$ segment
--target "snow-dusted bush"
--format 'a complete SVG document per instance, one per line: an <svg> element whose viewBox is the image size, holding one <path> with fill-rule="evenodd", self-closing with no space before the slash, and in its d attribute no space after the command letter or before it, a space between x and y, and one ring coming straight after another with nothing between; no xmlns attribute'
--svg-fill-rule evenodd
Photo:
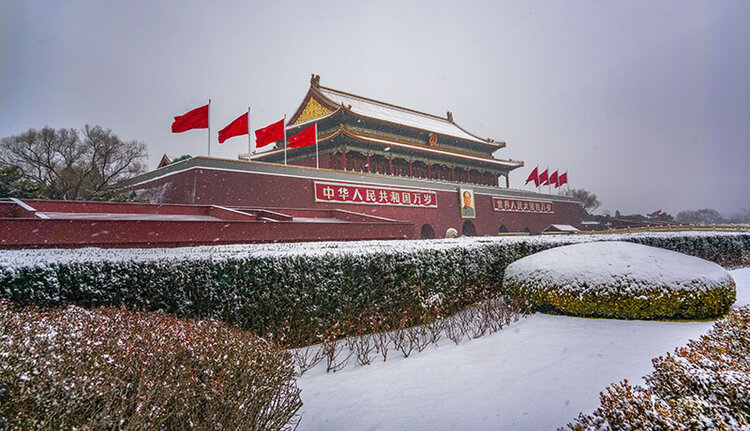
<svg viewBox="0 0 750 431"><path fill-rule="evenodd" d="M661 429L666 430L750 430L750 325L750 306L733 311L726 319L720 321L698 341L690 341L687 347L676 349L675 353L652 360L656 370L646 377L646 387L632 386L626 381L613 385L600 395L601 406L590 415L580 415L568 428L575 430Z"/></svg>
<svg viewBox="0 0 750 431"><path fill-rule="evenodd" d="M72 306L66 308L42 311L32 308L22 308L0 301L0 379L7 387L7 395L0 398L0 416L4 416L8 429L76 429L80 430L143 429L181 430L186 429L263 430L292 428L301 403L290 356L282 350L246 332L215 321L180 320L168 314L136 312L112 308L86 310Z"/></svg>
<svg viewBox="0 0 750 431"><path fill-rule="evenodd" d="M344 335L354 333L361 316L375 316L393 325L405 313L419 321L432 310L429 298L442 297L441 308L446 313L454 312L501 289L502 268L528 250L541 250L545 245L505 244L495 243L448 249L417 249L411 252L397 250L355 254L339 253L304 255L285 254L222 259L202 258L197 259L138 261L132 260L55 263L32 267L0 268L0 296L21 304L52 306L72 303L83 307L114 306L144 307L190 317L219 319L290 346L306 345L321 341L336 324Z"/></svg>
<svg viewBox="0 0 750 431"><path fill-rule="evenodd" d="M650 235L635 235L623 238L623 240L691 255L714 262L726 268L734 268L746 266L750 266L750 235L744 234L728 237L720 235L666 235L652 234Z"/></svg>
<svg viewBox="0 0 750 431"><path fill-rule="evenodd" d="M750 235L741 233L689 232L673 233L614 235L570 235L551 237L460 238L451 240L342 242L294 244L270 244L131 250L94 249L70 250L18 250L0 251L0 296L21 304L33 303L45 306L74 304L85 307L120 306L161 310L182 316L219 319L264 336L272 334L274 339L288 346L299 346L321 341L337 323L345 335L355 333L362 316L375 316L393 326L405 312L419 320L433 312L428 299L442 297L441 313L448 315L482 299L502 292L502 278L506 266L517 259L550 248L574 243L606 240L647 241L657 237L662 246L705 257L731 255L737 256L750 250Z"/></svg>
<svg viewBox="0 0 750 431"><path fill-rule="evenodd" d="M510 296L529 300L537 310L583 316L635 319L670 319L674 318L695 319L718 317L728 312L735 299L735 283L728 271L713 262L671 251L627 242L608 241L570 245L547 250L521 259L509 265L505 270L504 289Z"/></svg>

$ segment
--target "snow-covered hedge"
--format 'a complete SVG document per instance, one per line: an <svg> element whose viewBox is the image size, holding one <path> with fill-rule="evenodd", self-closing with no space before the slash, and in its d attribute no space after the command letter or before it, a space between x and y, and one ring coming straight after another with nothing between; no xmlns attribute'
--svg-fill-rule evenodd
<svg viewBox="0 0 750 431"><path fill-rule="evenodd" d="M0 381L6 390L0 396L0 429L29 430L135 430L158 429L163 430L210 429L277 430L294 428L297 412L302 404L296 384L293 363L288 353L249 333L216 321L181 320L164 313L133 312L125 309L103 308L87 310L72 306L50 310L38 310L31 307L21 308L0 300Z"/></svg>
<svg viewBox="0 0 750 431"><path fill-rule="evenodd" d="M656 245L712 259L729 256L736 260L750 249L750 234L700 232L620 235L584 235L545 237L493 237L414 241L392 241L246 245L165 249L119 250L104 249L0 251L0 296L22 304L34 303L45 306L72 304L87 307L124 305L168 312L196 318L216 318L263 335L270 333L286 344L298 345L319 339L333 326L356 326L359 316L374 315L387 320L400 318L407 312L416 319L434 312L433 307L440 307L443 315L501 291L503 272L508 264L525 256L556 246L588 241L623 240L638 242L661 241Z"/></svg>
<svg viewBox="0 0 750 431"><path fill-rule="evenodd" d="M655 371L646 377L646 387L632 386L626 381L610 386L600 396L601 406L589 415L581 415L567 428L580 431L637 429L644 430L750 430L750 324L750 306L733 311L726 319L720 321L698 341L690 341L687 347L676 349L675 353L652 360Z"/></svg>
<svg viewBox="0 0 750 431"><path fill-rule="evenodd" d="M717 264L703 259L664 249L620 241L606 241L570 245L547 250L523 258L510 264L505 270L504 292L512 297L527 300L541 311L586 316L632 319L701 319L718 317L727 313L735 300L735 283L728 271Z"/></svg>

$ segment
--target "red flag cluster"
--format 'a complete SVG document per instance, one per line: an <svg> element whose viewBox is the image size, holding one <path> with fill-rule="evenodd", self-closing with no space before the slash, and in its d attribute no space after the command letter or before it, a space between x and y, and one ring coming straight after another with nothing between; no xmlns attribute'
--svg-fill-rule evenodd
<svg viewBox="0 0 750 431"><path fill-rule="evenodd" d="M180 133L188 130L208 128L209 104L190 111L180 116L175 117L172 127L172 133ZM278 141L285 140L285 119L283 119L255 131L257 149ZM219 143L222 143L228 139L237 136L249 134L249 112L241 115L224 128L220 130L218 135ZM315 123L289 139L289 148L302 147L317 144L317 128Z"/></svg>
<svg viewBox="0 0 750 431"><path fill-rule="evenodd" d="M553 185L557 188L563 185L568 183L567 172L559 174L557 170L551 174L548 174L549 169L547 169L539 175L538 171L538 167L535 167L526 180L525 185L533 181L536 188L542 185Z"/></svg>

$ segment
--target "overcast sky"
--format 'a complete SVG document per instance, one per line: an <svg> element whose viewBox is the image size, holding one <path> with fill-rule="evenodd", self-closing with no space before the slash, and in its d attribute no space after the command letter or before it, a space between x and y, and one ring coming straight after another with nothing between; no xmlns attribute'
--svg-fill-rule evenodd
<svg viewBox="0 0 750 431"><path fill-rule="evenodd" d="M320 74L322 85L441 116L451 110L457 123L474 134L508 142L495 157L525 161L526 166L511 172L511 186L519 188L533 167L568 170L571 188L585 188L599 195L604 211L641 214L661 209L669 212L710 207L729 214L750 206L750 1L550 1L424 2L395 1L219 2L165 1L0 1L0 137L19 134L31 128L104 125L124 139L147 143L153 169L162 155L207 154L206 130L171 134L172 118L211 100L212 156L232 158L248 150L246 137L235 137L219 146L216 132L252 106L251 129L261 127L295 112L307 90L311 73Z"/></svg>

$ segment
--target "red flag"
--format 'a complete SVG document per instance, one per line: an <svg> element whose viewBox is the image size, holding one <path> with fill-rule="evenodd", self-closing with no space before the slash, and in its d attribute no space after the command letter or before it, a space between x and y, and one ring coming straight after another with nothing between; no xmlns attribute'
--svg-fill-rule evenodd
<svg viewBox="0 0 750 431"><path fill-rule="evenodd" d="M283 119L261 129L255 130L256 138L256 147L259 148L267 145L284 139L284 119Z"/></svg>
<svg viewBox="0 0 750 431"><path fill-rule="evenodd" d="M174 117L174 121L172 124L171 129L173 133L179 133L193 129L201 129L208 128L209 104L195 109L194 109L180 116Z"/></svg>
<svg viewBox="0 0 750 431"><path fill-rule="evenodd" d="M651 216L656 216L662 213L662 210L658 210L654 212L649 214Z"/></svg>
<svg viewBox="0 0 750 431"><path fill-rule="evenodd" d="M219 131L218 135L219 143L222 143L231 137L248 134L248 113L244 113L224 128Z"/></svg>
<svg viewBox="0 0 750 431"><path fill-rule="evenodd" d="M556 188L568 183L567 174L567 172L563 173L565 174L560 174L558 178L558 180Z"/></svg>
<svg viewBox="0 0 750 431"><path fill-rule="evenodd" d="M316 124L314 124L293 136L289 138L289 148L302 147L313 145L317 144L317 131Z"/></svg>
<svg viewBox="0 0 750 431"><path fill-rule="evenodd" d="M543 173L539 175L539 181L540 185L545 185L549 183L548 174L548 169L546 169Z"/></svg>
<svg viewBox="0 0 750 431"><path fill-rule="evenodd" d="M548 183L551 185L555 185L557 189L558 177L558 171L556 171L550 175Z"/></svg>
<svg viewBox="0 0 750 431"><path fill-rule="evenodd" d="M526 180L525 185L529 183L530 181L534 181L535 187L539 187L538 167L535 167Z"/></svg>

